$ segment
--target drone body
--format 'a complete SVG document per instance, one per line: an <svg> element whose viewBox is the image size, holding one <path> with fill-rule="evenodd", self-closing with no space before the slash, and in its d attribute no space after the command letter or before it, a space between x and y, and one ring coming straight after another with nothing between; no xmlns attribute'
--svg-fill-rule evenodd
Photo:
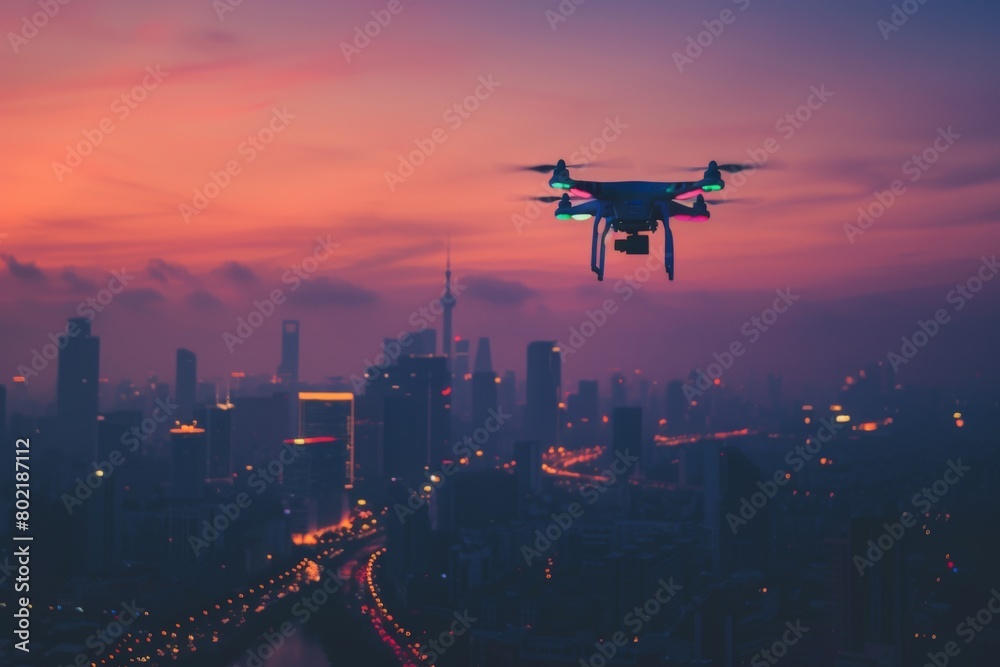
<svg viewBox="0 0 1000 667"><path fill-rule="evenodd" d="M627 254L649 254L649 237L645 233L654 233L662 222L664 229L664 265L670 280L674 280L674 259L673 236L669 225L670 219L684 221L703 222L711 218L703 193L721 191L725 186L720 171L739 172L748 167L742 165L719 165L714 161L710 163L701 180L682 182L649 182L645 181L599 182L574 180L565 161L560 160L556 165L533 167L535 171L552 171L549 186L566 192L560 197L542 198L546 201L559 201L555 214L558 220L587 220L594 217L591 262L591 267L601 281L604 277L606 238L610 231L625 233L627 237L614 240L614 249ZM678 202L690 199L695 199L692 207ZM570 199L585 200L573 205Z"/></svg>

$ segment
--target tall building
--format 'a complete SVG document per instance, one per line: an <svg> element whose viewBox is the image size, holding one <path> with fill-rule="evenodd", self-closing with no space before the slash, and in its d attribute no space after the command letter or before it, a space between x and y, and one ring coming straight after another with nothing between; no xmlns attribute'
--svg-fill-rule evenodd
<svg viewBox="0 0 1000 667"><path fill-rule="evenodd" d="M194 424L179 424L170 430L170 476L169 483L171 495L174 499L189 500L202 498L204 484L208 470L208 447L206 430Z"/></svg>
<svg viewBox="0 0 1000 667"><path fill-rule="evenodd" d="M599 399L598 381L594 380L582 380L578 382L578 399L579 417L595 424L599 421L600 406Z"/></svg>
<svg viewBox="0 0 1000 667"><path fill-rule="evenodd" d="M687 411L688 405L687 400L684 394L684 384L679 380L674 380L668 384L666 392L666 405L667 433L674 435L687 432Z"/></svg>
<svg viewBox="0 0 1000 667"><path fill-rule="evenodd" d="M491 414L499 405L499 389L500 379L493 370L489 338L484 337L479 339L477 346L474 368L472 375L472 415L470 425L472 431L482 427ZM499 443L493 443L493 452Z"/></svg>
<svg viewBox="0 0 1000 667"><path fill-rule="evenodd" d="M467 428L472 422L472 375L470 371L470 341L456 336L454 342L454 353L450 368L452 376L452 381L451 385L453 392L451 403L453 407L452 413L453 423L464 424Z"/></svg>
<svg viewBox="0 0 1000 667"><path fill-rule="evenodd" d="M538 440L543 448L557 444L559 427L559 406L561 394L561 366L560 349L555 341L537 341L529 344L527 352L527 398L525 428L527 439Z"/></svg>
<svg viewBox="0 0 1000 667"><path fill-rule="evenodd" d="M414 478L425 465L451 456L451 418L453 391L445 357L407 357L378 376L372 393L384 395L383 419L384 469L387 476Z"/></svg>
<svg viewBox="0 0 1000 667"><path fill-rule="evenodd" d="M207 475L208 479L221 479L230 477L233 471L232 460L232 437L234 404L221 404L197 406L194 410L194 416L198 425L206 431L208 464Z"/></svg>
<svg viewBox="0 0 1000 667"><path fill-rule="evenodd" d="M517 405L517 392L516 373L513 371L505 371L500 387L500 405L509 411L513 413Z"/></svg>
<svg viewBox="0 0 1000 667"><path fill-rule="evenodd" d="M612 407L617 407L627 405L628 401L627 394L627 387L624 375L620 372L616 372L612 375L611 382L611 387Z"/></svg>
<svg viewBox="0 0 1000 667"><path fill-rule="evenodd" d="M614 452L624 454L627 450L633 457L640 457L642 450L642 408L636 407L615 407L612 413L612 443ZM630 467L629 474L634 470Z"/></svg>
<svg viewBox="0 0 1000 667"><path fill-rule="evenodd" d="M411 335L413 340L408 352L409 354L420 355L435 355L437 352L437 330L428 328L421 331L416 332Z"/></svg>
<svg viewBox="0 0 1000 667"><path fill-rule="evenodd" d="M98 419L98 435L97 456L100 461L108 460L112 452L126 448L123 438L132 431L133 427L141 429L143 414L141 410L118 410L102 414Z"/></svg>
<svg viewBox="0 0 1000 667"><path fill-rule="evenodd" d="M281 355L281 360L276 374L285 382L290 383L298 383L299 375L299 320L284 320L282 324Z"/></svg>
<svg viewBox="0 0 1000 667"><path fill-rule="evenodd" d="M491 349L490 339L487 337L481 337L478 341L476 350L476 354L473 368L473 372L493 372Z"/></svg>
<svg viewBox="0 0 1000 667"><path fill-rule="evenodd" d="M539 493L541 489L542 477L542 450L539 441L531 440L527 441L519 441L514 444L515 475L517 479L519 496L532 495Z"/></svg>
<svg viewBox="0 0 1000 667"><path fill-rule="evenodd" d="M294 402L289 394L281 392L265 397L236 397L232 402L236 404L232 416L233 437L232 441L231 462L235 469L243 468L247 465L265 465L274 459L274 444L296 436L296 427L297 415L292 408Z"/></svg>
<svg viewBox="0 0 1000 667"><path fill-rule="evenodd" d="M449 370L451 367L452 353L453 317L452 312L456 304L456 300L452 290L450 260L450 241L449 239L447 255L445 278L445 289L441 301L444 312L443 315L442 355L448 359Z"/></svg>
<svg viewBox="0 0 1000 667"><path fill-rule="evenodd" d="M0 383L0 441L6 442L7 407L7 393L6 386Z"/></svg>
<svg viewBox="0 0 1000 667"><path fill-rule="evenodd" d="M67 327L67 338L65 346L59 353L57 387L57 414L61 437L57 447L80 458L87 460L94 456L97 440L99 400L99 366L100 344L99 338L92 336L90 322L87 318L70 318Z"/></svg>
<svg viewBox="0 0 1000 667"><path fill-rule="evenodd" d="M343 482L343 445L335 438L327 436L293 438L284 442L285 446L292 447L296 454L295 459L283 470L283 487L291 505L291 527L293 532L301 534L311 533L334 526L346 518L347 500Z"/></svg>
<svg viewBox="0 0 1000 667"><path fill-rule="evenodd" d="M192 419L196 400L197 374L196 370L197 362L195 353L183 348L177 350L176 359L175 398L179 406L177 416L178 420L185 421Z"/></svg>
<svg viewBox="0 0 1000 667"><path fill-rule="evenodd" d="M352 487L354 483L354 395L349 392L298 392L298 421L297 438L306 438L326 436L335 437L342 461L339 477L343 486Z"/></svg>
<svg viewBox="0 0 1000 667"><path fill-rule="evenodd" d="M499 406L499 386L500 380L494 371L476 372L472 374L472 408L471 431L482 428L487 421Z"/></svg>

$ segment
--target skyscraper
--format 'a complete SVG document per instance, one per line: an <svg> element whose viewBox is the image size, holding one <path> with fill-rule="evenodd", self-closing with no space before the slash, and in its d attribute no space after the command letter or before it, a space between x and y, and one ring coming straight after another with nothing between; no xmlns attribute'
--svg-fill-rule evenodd
<svg viewBox="0 0 1000 667"><path fill-rule="evenodd" d="M427 464L450 456L452 397L451 377L447 369L447 359L440 357L402 357L398 364L387 369L377 380L378 386L373 386L374 393L382 393L384 397L384 469L387 476L413 478Z"/></svg>
<svg viewBox="0 0 1000 667"><path fill-rule="evenodd" d="M232 472L232 433L234 405L227 403L221 404L197 406L194 410L194 416L198 426L205 429L208 448L208 467L207 478L212 479L221 479L229 477Z"/></svg>
<svg viewBox="0 0 1000 667"><path fill-rule="evenodd" d="M558 443L559 411L559 405L561 393L561 364L560 349L555 341L537 341L529 344L527 351L527 397L525 430L528 439L538 440L544 449Z"/></svg>
<svg viewBox="0 0 1000 667"><path fill-rule="evenodd" d="M492 371L486 372L474 372L472 378L472 412L471 429L474 430L483 427L487 420L499 406L499 379L496 373Z"/></svg>
<svg viewBox="0 0 1000 667"><path fill-rule="evenodd" d="M491 349L490 339L487 337L482 337L478 340L474 365L474 372L493 372Z"/></svg>
<svg viewBox="0 0 1000 667"><path fill-rule="evenodd" d="M578 384L578 401L579 417L581 420L586 419L588 423L596 425L599 419L599 409L600 411L598 381L594 380L581 380Z"/></svg>
<svg viewBox="0 0 1000 667"><path fill-rule="evenodd" d="M349 392L298 392L298 421L297 438L306 438L326 436L335 438L342 457L340 478L343 486L353 486L354 480L354 395Z"/></svg>
<svg viewBox="0 0 1000 667"><path fill-rule="evenodd" d="M413 340L409 350L409 354L420 355L435 355L437 350L437 331L429 328L422 331L415 332L411 335Z"/></svg>
<svg viewBox="0 0 1000 667"><path fill-rule="evenodd" d="M343 443L330 436L298 437L284 442L285 446L292 447L296 455L294 461L286 466L283 473L283 486L291 501L291 520L292 532L301 534L311 533L331 527L346 517L347 501L343 481Z"/></svg>
<svg viewBox="0 0 1000 667"><path fill-rule="evenodd" d="M442 353L448 360L449 369L451 369L452 349L452 312L456 303L455 297L452 292L450 258L450 241L449 239L447 254L445 280L445 289L441 301L444 312L443 317L443 326Z"/></svg>
<svg viewBox="0 0 1000 667"><path fill-rule="evenodd" d="M66 345L59 353L58 362L57 395L57 413L61 437L58 445L60 449L87 460L94 455L97 441L99 398L99 366L100 342L98 338L91 335L90 319L84 318L72 318L68 320Z"/></svg>
<svg viewBox="0 0 1000 667"><path fill-rule="evenodd" d="M499 385L500 381L497 374L493 371L489 338L479 338L476 351L474 370L472 374L472 415L470 425L473 432L484 425L491 415L491 411L495 411L499 404ZM490 449L495 452L499 443L495 442Z"/></svg>
<svg viewBox="0 0 1000 667"><path fill-rule="evenodd" d="M624 455L626 451L632 456L641 457L642 447L642 408L636 407L615 407L612 413L612 437L613 449L615 453ZM630 468L628 475L635 469Z"/></svg>
<svg viewBox="0 0 1000 667"><path fill-rule="evenodd" d="M170 430L170 475L169 484L172 497L176 499L197 499L201 497L208 469L208 452L206 430L194 424L179 424Z"/></svg>
<svg viewBox="0 0 1000 667"><path fill-rule="evenodd" d="M530 440L528 441L519 441L514 444L514 455L516 463L515 472L517 480L519 497L540 493L542 480L542 460L541 445L536 441Z"/></svg>
<svg viewBox="0 0 1000 667"><path fill-rule="evenodd" d="M196 400L196 393L197 377L196 366L197 362L195 353L183 348L177 350L176 357L175 397L178 404L178 420L187 421L193 417L193 411Z"/></svg>
<svg viewBox="0 0 1000 667"><path fill-rule="evenodd" d="M282 334L281 361L276 374L285 382L290 383L298 383L299 375L299 322L295 320L284 320L282 324Z"/></svg>

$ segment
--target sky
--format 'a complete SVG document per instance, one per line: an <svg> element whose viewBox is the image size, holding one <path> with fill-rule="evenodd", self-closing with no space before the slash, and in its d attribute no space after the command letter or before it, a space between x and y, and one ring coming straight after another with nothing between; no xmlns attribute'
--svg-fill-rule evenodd
<svg viewBox="0 0 1000 667"><path fill-rule="evenodd" d="M448 237L459 291L455 332L466 337L491 336L497 369L523 373L528 340L568 340L598 310L614 311L566 359L566 384L621 369L664 381L704 367L736 341L747 345L724 379L739 386L753 373L779 372L795 387L825 385L895 350L940 308L950 319L900 372L901 382L962 382L997 367L992 337L998 323L1000 280L988 283L958 311L948 293L971 278L997 250L998 100L995 2L929 0L894 10L892 2L765 0L652 2L596 0L346 1L181 0L176 2L68 2L46 17L35 1L11 0L0 7L2 29L0 195L0 379L6 383L92 298L104 298L91 326L102 341L101 375L140 381L153 372L172 382L174 349L187 346L199 355L199 377L275 372L281 319L301 319L304 379L360 374L382 340L432 321L420 314L440 293ZM740 161L766 154L769 168L733 180L709 223L674 223L678 277L643 268L647 258L608 253L607 280L599 284L589 269L590 225L554 220L550 205L537 206L522 197L548 193L546 176L508 170L508 165L605 159L573 175L600 180L685 180L710 160ZM278 289L282 300L244 342L227 344L225 335ZM777 289L795 295L792 306L752 340L745 327L774 304ZM45 398L55 383L54 363L29 379L31 395ZM875 211L888 204L863 230L857 227L859 208Z"/></svg>

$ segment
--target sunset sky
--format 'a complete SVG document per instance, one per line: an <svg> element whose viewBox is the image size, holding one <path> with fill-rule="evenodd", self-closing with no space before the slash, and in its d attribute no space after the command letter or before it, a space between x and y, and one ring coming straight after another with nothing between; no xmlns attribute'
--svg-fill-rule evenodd
<svg viewBox="0 0 1000 667"><path fill-rule="evenodd" d="M455 313L457 334L492 337L496 366L524 374L524 346L533 339L565 340L607 298L620 308L566 365L567 381L641 367L653 379L670 379L707 364L741 334L743 323L772 304L778 287L802 296L731 370L734 384L772 370L785 374L792 386L821 385L885 355L938 308L952 309L945 296L998 251L1000 148L996 2L929 0L894 31L891 2L774 0L586 1L562 17L557 0L246 1L69 2L37 29L24 27L40 9L35 1L11 0L0 7L3 32L0 175L0 369L4 384L118 270L136 276L92 322L102 341L101 375L141 380L151 371L172 382L174 349L187 346L199 355L199 377L222 377L235 370L271 374L278 364L280 319L301 319L304 379L360 373L382 339L412 328L410 315L439 295L449 233L453 266L462 291ZM722 194L742 200L716 209L709 223L674 223L678 279L670 283L660 267L628 301L615 287L647 259L609 252L606 282L598 283L589 269L589 223L555 221L550 204L536 209L519 197L547 193L545 176L503 167L567 159L599 137L610 121L622 129L599 157L618 163L573 174L601 180L687 180L693 175L676 167L746 159L769 141L782 168L759 171ZM1000 291L999 279L988 284L899 375L903 382L961 381L996 365L995 338ZM276 288L289 299L232 355L221 338ZM844 228L899 178L906 188L865 233L849 240ZM385 174L436 132L445 138L411 175L390 188ZM338 247L296 290L281 279L328 237ZM181 213L229 162L239 169L196 216ZM953 141L924 172L909 162L950 130ZM786 121L816 88L831 94L803 123ZM353 42L374 12L392 19L361 49ZM724 28L688 63L676 59L707 28ZM54 366L32 379L31 395L45 398L56 380ZM450 110L478 90L483 98L465 119ZM274 139L254 149L249 136Z"/></svg>

